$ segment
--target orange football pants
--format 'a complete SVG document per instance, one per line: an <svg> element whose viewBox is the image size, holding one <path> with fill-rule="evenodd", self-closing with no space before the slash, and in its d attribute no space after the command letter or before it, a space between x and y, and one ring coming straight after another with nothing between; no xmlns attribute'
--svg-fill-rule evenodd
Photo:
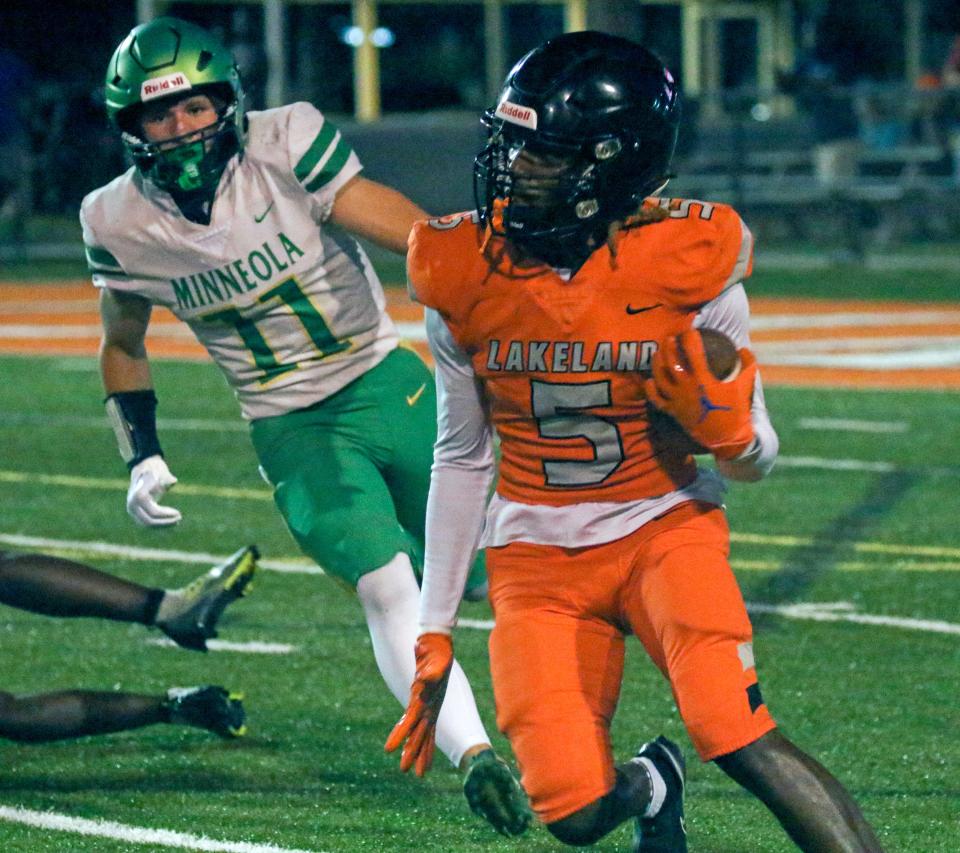
<svg viewBox="0 0 960 853"><path fill-rule="evenodd" d="M532 807L543 822L550 823L570 815L607 793L616 782L609 730L621 689L625 634L634 633L670 683L683 721L702 761L741 749L776 726L760 697L751 646L752 630L742 596L728 561L729 533L723 510L712 505L690 502L679 506L623 538L603 545L572 549L519 542L487 550L489 583L495 621L489 644L498 726L511 742ZM656 735L653 731L638 734L638 740Z"/></svg>

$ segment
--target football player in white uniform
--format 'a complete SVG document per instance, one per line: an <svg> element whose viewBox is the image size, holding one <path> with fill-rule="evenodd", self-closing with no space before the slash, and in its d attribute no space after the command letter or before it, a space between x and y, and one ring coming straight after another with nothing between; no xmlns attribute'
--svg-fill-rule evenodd
<svg viewBox="0 0 960 853"><path fill-rule="evenodd" d="M176 524L182 515L160 499L174 482L156 434L155 396L144 342L152 304L164 305L191 327L235 390L265 477L272 484L277 505L299 546L329 573L355 588L364 610L378 667L394 697L405 705L413 679L419 591L413 567L421 554L436 420L434 382L422 360L400 344L377 276L354 234L402 254L412 223L427 214L400 193L362 177L358 158L336 128L309 103L245 114L241 84L232 56L208 31L168 16L134 28L114 52L106 77L106 110L135 165L83 200L81 217L88 262L100 294L103 329L100 364L109 415L131 474L126 506L136 520L149 527ZM524 796L508 768L492 751L464 673L457 667L438 727L438 747L466 773L465 790L470 806L506 835L520 834L531 820Z"/></svg>

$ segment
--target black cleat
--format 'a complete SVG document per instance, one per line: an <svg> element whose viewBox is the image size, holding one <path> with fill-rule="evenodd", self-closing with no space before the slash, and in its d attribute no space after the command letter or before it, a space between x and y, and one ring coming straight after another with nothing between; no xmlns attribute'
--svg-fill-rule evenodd
<svg viewBox="0 0 960 853"><path fill-rule="evenodd" d="M523 834L532 822L532 814L525 794L507 764L491 749L486 749L472 757L463 784L464 794L472 811L487 821L498 832L508 837L515 837Z"/></svg>
<svg viewBox="0 0 960 853"><path fill-rule="evenodd" d="M167 714L167 722L174 724L192 726L205 729L225 738L237 738L246 734L245 713L242 703L242 694L229 692L224 687L210 685L184 688L174 687L169 689L161 705Z"/></svg>
<svg viewBox="0 0 960 853"><path fill-rule="evenodd" d="M637 817L635 827L633 853L688 853L684 815L685 761L679 746L662 736L641 746L634 760L646 758L657 768L666 785L666 796L657 814L651 818Z"/></svg>
<svg viewBox="0 0 960 853"><path fill-rule="evenodd" d="M217 636L216 624L225 608L235 600L247 594L256 569L259 553L256 547L251 545L238 551L222 564L215 567L186 586L168 593L169 600L162 602L155 624L180 646L194 650L207 651L206 640Z"/></svg>

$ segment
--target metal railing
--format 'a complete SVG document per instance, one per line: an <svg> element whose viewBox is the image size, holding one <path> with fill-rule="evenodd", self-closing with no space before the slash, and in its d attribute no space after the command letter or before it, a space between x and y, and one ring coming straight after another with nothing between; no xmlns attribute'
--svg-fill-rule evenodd
<svg viewBox="0 0 960 853"><path fill-rule="evenodd" d="M855 234L846 241L860 246L873 240L960 239L960 90L917 91L900 86L874 86L832 91L830 108L846 119L844 133L831 136L823 119L813 113L817 103L797 99L788 110L770 108L780 93L740 91L689 101L674 167L676 174L668 193L728 202L761 226L778 217L802 221L804 208L849 224L819 231L811 227L798 236L816 242L839 233ZM16 195L17 175L0 175L0 244L24 239L24 223L35 214L75 217L82 196L125 169L120 147L103 118L102 107L86 90L50 85L36 93L21 156L23 168L18 171L29 192ZM375 124L358 124L343 116L343 134L357 149L370 176L396 186L435 213L472 206L470 175L472 159L483 141L477 116L471 112L450 112L393 115Z"/></svg>

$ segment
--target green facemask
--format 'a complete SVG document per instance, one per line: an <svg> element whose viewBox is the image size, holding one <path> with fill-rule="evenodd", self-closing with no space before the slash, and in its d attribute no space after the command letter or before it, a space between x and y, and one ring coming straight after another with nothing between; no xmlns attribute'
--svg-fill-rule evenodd
<svg viewBox="0 0 960 853"><path fill-rule="evenodd" d="M185 144L160 155L163 162L162 168L169 167L177 170L176 187L185 192L202 189L204 183L201 168L205 154L203 141Z"/></svg>

